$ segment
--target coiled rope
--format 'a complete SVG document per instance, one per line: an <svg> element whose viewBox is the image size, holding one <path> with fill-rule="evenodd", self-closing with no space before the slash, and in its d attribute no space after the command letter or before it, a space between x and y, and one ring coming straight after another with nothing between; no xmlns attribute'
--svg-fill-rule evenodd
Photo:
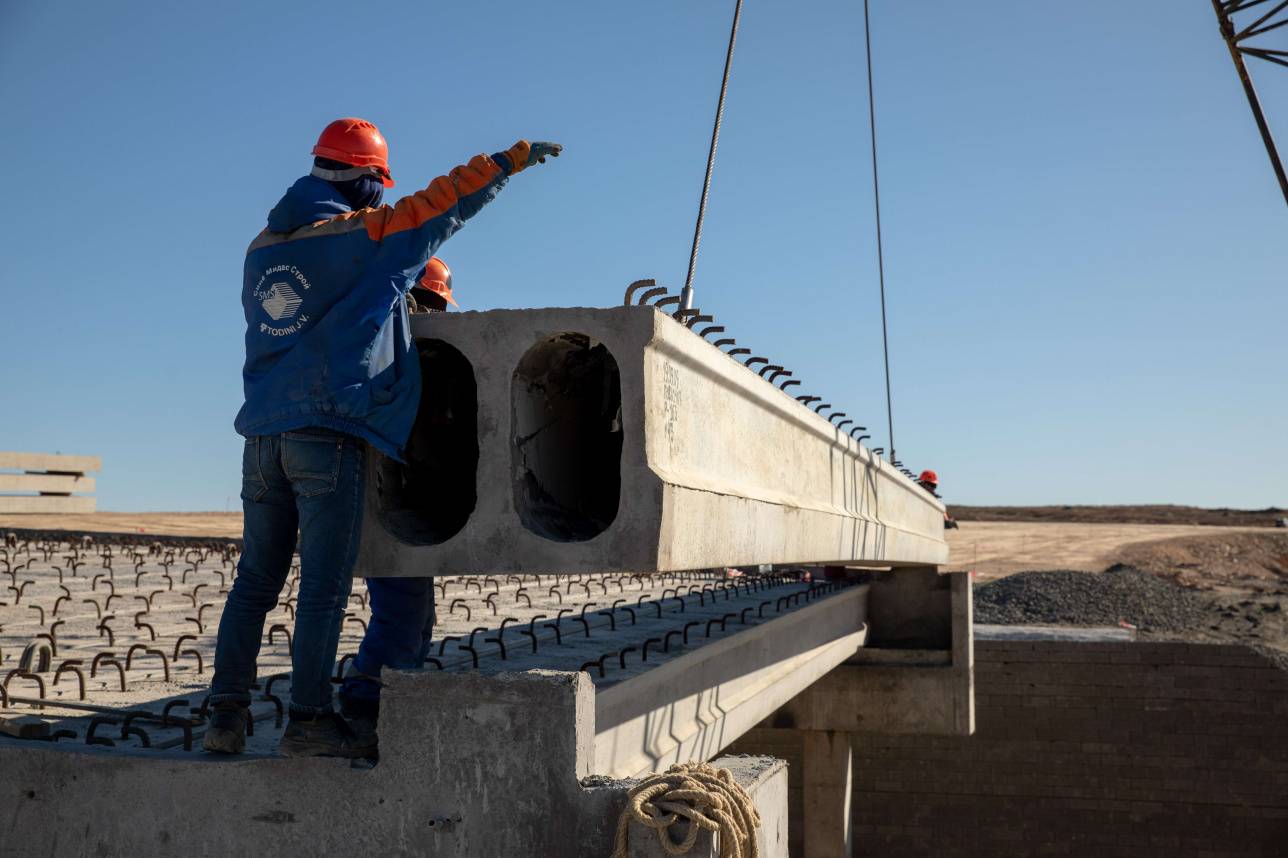
<svg viewBox="0 0 1288 858"><path fill-rule="evenodd" d="M711 831L719 836L720 858L758 858L759 851L754 832L762 823L751 796L735 781L729 769L715 768L707 763L674 764L667 772L646 778L628 793L628 804L619 819L612 858L627 858L629 825L633 821L654 829L662 847L668 855L686 855L694 846L701 830ZM670 827L683 819L688 821L687 834L677 843L671 836Z"/></svg>

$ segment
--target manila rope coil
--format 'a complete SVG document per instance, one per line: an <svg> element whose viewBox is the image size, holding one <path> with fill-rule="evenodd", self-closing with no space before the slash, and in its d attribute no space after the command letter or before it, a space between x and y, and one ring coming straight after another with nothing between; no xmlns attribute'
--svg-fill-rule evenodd
<svg viewBox="0 0 1288 858"><path fill-rule="evenodd" d="M650 776L629 791L627 805L619 819L612 858L627 858L629 825L633 820L654 829L663 848L669 855L684 855L693 848L701 829L719 834L720 858L758 858L759 850L754 831L761 826L761 819L750 796L735 780L728 769L714 767L707 763L674 764L667 772ZM679 844L670 837L669 828L682 818L689 821L687 835Z"/></svg>

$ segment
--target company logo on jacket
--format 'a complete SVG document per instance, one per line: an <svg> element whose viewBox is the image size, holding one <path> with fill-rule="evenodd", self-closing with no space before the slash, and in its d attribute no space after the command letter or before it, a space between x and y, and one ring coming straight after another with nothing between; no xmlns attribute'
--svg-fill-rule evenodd
<svg viewBox="0 0 1288 858"><path fill-rule="evenodd" d="M286 281L272 284L261 304L264 309L275 322L285 318L293 317L298 310L302 300Z"/></svg>
<svg viewBox="0 0 1288 858"><path fill-rule="evenodd" d="M265 271L253 293L264 311L274 322L294 319L304 300L288 280L278 280L265 287L266 280L275 275L290 275L304 292L310 288L309 282L295 266L287 265L278 265ZM308 315L303 315L285 327L275 327L263 322L259 326L260 332L273 336L285 336L298 332L309 319Z"/></svg>

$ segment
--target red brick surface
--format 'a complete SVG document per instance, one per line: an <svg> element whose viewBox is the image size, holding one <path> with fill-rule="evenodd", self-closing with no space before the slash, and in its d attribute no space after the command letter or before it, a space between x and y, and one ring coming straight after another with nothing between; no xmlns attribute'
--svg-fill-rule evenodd
<svg viewBox="0 0 1288 858"><path fill-rule="evenodd" d="M969 738L862 736L854 740L856 856L944 856L1160 856L1288 856L1288 676L1253 652L1239 647L1170 643L977 642L976 647L977 733Z"/></svg>

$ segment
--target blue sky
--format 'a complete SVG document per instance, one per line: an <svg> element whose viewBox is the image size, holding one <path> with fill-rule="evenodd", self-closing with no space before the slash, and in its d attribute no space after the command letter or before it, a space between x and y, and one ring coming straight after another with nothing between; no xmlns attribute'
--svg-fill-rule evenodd
<svg viewBox="0 0 1288 858"><path fill-rule="evenodd" d="M732 2L386 3L41 3L0 1L0 101L6 112L0 266L0 448L102 455L101 510L236 509L240 447L231 422L241 402L241 257L280 193L309 167L309 150L323 124L345 114L375 120L389 140L397 191L409 192L476 152L501 150L520 137L562 141L566 157L514 179L499 199L444 247L464 308L615 304L629 280L650 276L676 288L683 282ZM1184 503L1254 507L1288 504L1288 241L1286 210L1206 0L1097 0L1079 3L876 3L872 10L896 437L901 460L938 469L949 501L981 503ZM746 1L697 276L698 304L875 430L873 444L886 443L860 3ZM1252 70L1281 140L1288 144L1288 71L1257 63Z"/></svg>

